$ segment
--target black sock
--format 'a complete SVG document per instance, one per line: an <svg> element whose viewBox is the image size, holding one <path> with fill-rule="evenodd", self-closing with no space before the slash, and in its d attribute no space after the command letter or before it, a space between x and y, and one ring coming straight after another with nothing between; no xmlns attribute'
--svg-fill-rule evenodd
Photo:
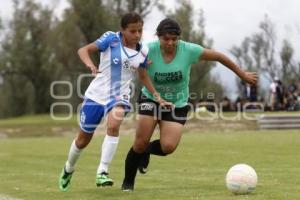
<svg viewBox="0 0 300 200"><path fill-rule="evenodd" d="M128 183L133 185L135 180L136 175L139 163L140 163L140 160L143 154L144 153L137 153L133 150L132 146L128 153L125 162L125 175L124 182Z"/></svg>
<svg viewBox="0 0 300 200"><path fill-rule="evenodd" d="M151 142L147 150L147 152L151 153L150 154L162 156L166 156L167 154L163 152L161 147L160 140L155 140Z"/></svg>

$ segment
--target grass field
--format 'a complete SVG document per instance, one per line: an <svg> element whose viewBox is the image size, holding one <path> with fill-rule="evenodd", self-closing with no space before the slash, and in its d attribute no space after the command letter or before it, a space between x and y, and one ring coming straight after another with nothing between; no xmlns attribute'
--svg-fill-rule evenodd
<svg viewBox="0 0 300 200"><path fill-rule="evenodd" d="M42 137L8 138L0 139L0 200L8 200L8 196L16 199L37 200L57 200L64 199L81 200L103 199L107 200L124 199L152 199L164 199L180 200L184 199L223 200L238 200L242 199L261 200L295 200L300 199L300 135L299 130L289 131L251 131L216 132L210 129L203 132L191 132L184 134L181 143L175 153L164 158L151 156L150 171L145 175L138 175L134 193L123 193L120 189L124 172L124 159L133 139L133 135L122 135L117 153L110 168L110 173L116 184L110 188L95 188L95 173L99 160L99 151L103 136L97 135L82 155L78 163L72 182L70 190L65 193L59 191L57 183L59 174L66 158L72 136L56 137L58 136L46 137L44 133ZM248 195L236 196L227 191L224 181L227 170L233 165L238 163L246 163L254 167L258 175L258 185L254 193ZM0 122L3 127L9 124ZM39 129L39 125L31 128ZM14 124L11 120L10 125Z"/></svg>

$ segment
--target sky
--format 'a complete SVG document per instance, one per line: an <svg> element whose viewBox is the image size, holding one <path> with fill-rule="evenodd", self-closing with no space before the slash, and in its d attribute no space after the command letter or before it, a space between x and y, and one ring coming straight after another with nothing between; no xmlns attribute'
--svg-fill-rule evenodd
<svg viewBox="0 0 300 200"><path fill-rule="evenodd" d="M284 38L288 38L292 43L295 50L295 58L300 61L300 51L296 49L300 43L300 19L299 15L300 5L300 0L189 0L189 1L198 13L201 7L204 11L204 16L206 20L206 32L210 38L213 38L214 42L213 48L227 55L233 59L229 52L230 48L235 45L240 45L244 38L259 30L259 22L263 20L266 13L275 25L278 36L279 46ZM156 8L145 18L144 32L144 36L143 40L147 42L155 39L155 29L159 23L164 17ZM236 93L235 80L235 75L225 67L218 64L216 68L212 70L213 75L219 79L222 84L227 86L231 91L229 96L234 97ZM13 9L12 6L12 0L0 0L0 15L5 24L12 16ZM68 6L67 0L35 0L56 8L55 12L58 16L62 14L64 8ZM176 5L176 0L160 0L170 9L174 9Z"/></svg>

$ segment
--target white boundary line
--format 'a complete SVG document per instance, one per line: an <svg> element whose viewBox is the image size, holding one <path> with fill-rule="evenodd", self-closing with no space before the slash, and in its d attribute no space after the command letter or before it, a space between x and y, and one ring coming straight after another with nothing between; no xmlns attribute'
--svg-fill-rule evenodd
<svg viewBox="0 0 300 200"><path fill-rule="evenodd" d="M21 199L12 197L8 195L2 194L0 192L0 200L23 200Z"/></svg>

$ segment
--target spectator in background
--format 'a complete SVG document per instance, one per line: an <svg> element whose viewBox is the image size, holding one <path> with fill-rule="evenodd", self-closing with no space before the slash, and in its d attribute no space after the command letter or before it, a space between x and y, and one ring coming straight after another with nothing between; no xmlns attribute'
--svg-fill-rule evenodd
<svg viewBox="0 0 300 200"><path fill-rule="evenodd" d="M286 97L287 101L285 107L287 111L292 111L297 110L298 96L298 88L295 80L293 79L287 89Z"/></svg>
<svg viewBox="0 0 300 200"><path fill-rule="evenodd" d="M282 84L281 80L278 79L277 81L276 90L276 101L277 103L276 108L279 110L283 110L284 108L285 102L284 89L285 91L283 83Z"/></svg>
<svg viewBox="0 0 300 200"><path fill-rule="evenodd" d="M243 101L241 97L239 96L238 96L234 103L234 110L236 111L240 111L241 110L242 104L243 102L241 101Z"/></svg>
<svg viewBox="0 0 300 200"><path fill-rule="evenodd" d="M270 106L272 112L275 108L276 102L276 91L277 81L280 79L277 77L275 77L273 82L271 83L270 88Z"/></svg>
<svg viewBox="0 0 300 200"><path fill-rule="evenodd" d="M221 104L221 108L223 112L227 112L232 111L232 109L231 102L227 96L225 96L222 100Z"/></svg>
<svg viewBox="0 0 300 200"><path fill-rule="evenodd" d="M243 87L244 85L243 95L245 99L249 102L257 102L257 85L251 85L247 83L243 82L242 83Z"/></svg>
<svg viewBox="0 0 300 200"><path fill-rule="evenodd" d="M295 79L292 79L292 80L289 86L288 87L288 93L289 93L294 96L297 97L298 97L298 87L296 83Z"/></svg>

